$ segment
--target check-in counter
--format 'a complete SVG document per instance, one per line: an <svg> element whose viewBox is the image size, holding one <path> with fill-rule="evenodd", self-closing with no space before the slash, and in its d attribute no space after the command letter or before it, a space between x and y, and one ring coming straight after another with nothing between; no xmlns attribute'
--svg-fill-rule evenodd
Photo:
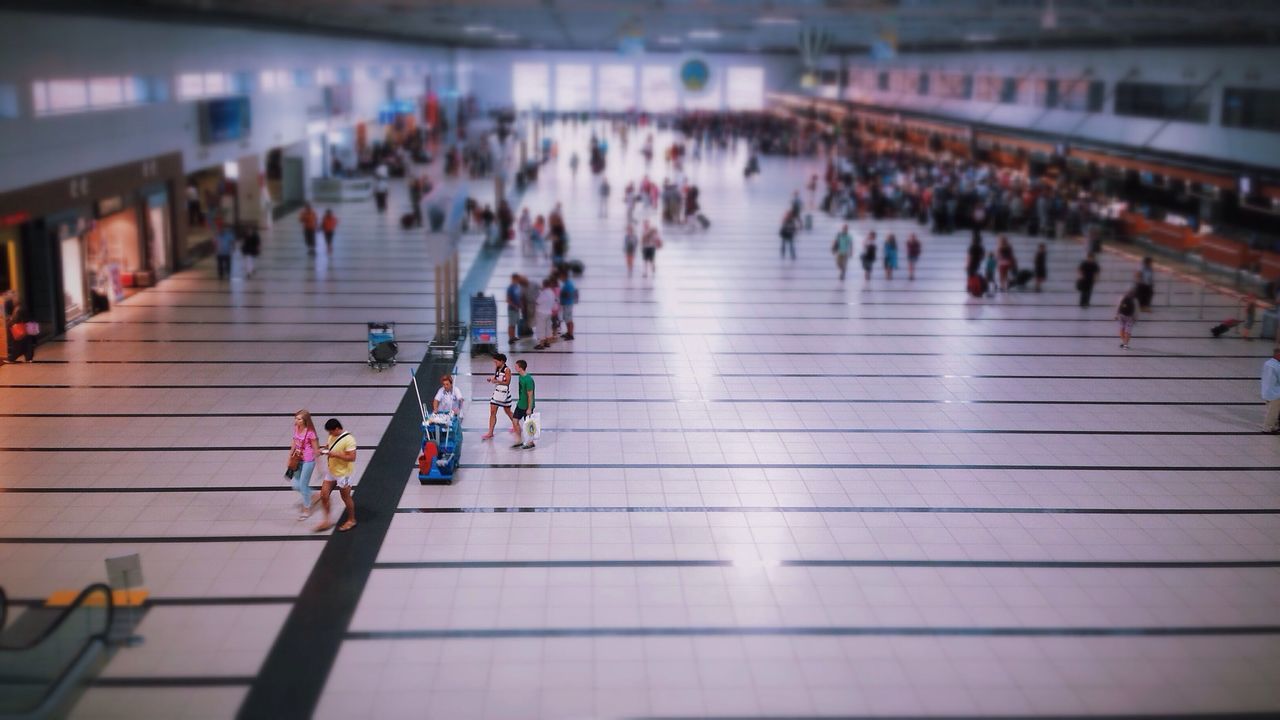
<svg viewBox="0 0 1280 720"><path fill-rule="evenodd" d="M1280 253L1268 250L1264 250L1259 252L1259 272L1262 278L1267 281L1280 280Z"/></svg>
<svg viewBox="0 0 1280 720"><path fill-rule="evenodd" d="M1199 250L1201 257L1204 261L1235 270L1250 268L1258 259L1258 252L1250 249L1244 242L1233 240L1210 234L1206 234L1199 237Z"/></svg>
<svg viewBox="0 0 1280 720"><path fill-rule="evenodd" d="M372 178L315 178L312 182L312 196L316 202L342 202L368 200L372 197L374 182Z"/></svg>

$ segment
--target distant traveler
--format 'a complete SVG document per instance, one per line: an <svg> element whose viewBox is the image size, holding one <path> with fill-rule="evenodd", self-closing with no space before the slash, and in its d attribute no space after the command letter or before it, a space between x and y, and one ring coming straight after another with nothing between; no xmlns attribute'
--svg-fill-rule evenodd
<svg viewBox="0 0 1280 720"><path fill-rule="evenodd" d="M984 258L986 254L980 235L975 234L968 249L968 254L966 276L971 277L978 275Z"/></svg>
<svg viewBox="0 0 1280 720"><path fill-rule="evenodd" d="M892 280L892 276L898 265L898 249L895 235L891 233L886 239L884 251L884 260L883 260L885 275L887 280Z"/></svg>
<svg viewBox="0 0 1280 720"><path fill-rule="evenodd" d="M1119 324L1120 345L1121 349L1129 349L1129 345L1138 310L1138 306L1135 289L1129 289L1121 299L1116 310L1116 319Z"/></svg>
<svg viewBox="0 0 1280 720"><path fill-rule="evenodd" d="M610 195L611 189L607 178L602 178L599 189L600 202L599 209L599 216L603 218L607 217L608 213L608 200Z"/></svg>
<svg viewBox="0 0 1280 720"><path fill-rule="evenodd" d="M217 223L215 243L217 274L219 280L227 278L231 271L231 257L235 244L234 233L220 219Z"/></svg>
<svg viewBox="0 0 1280 720"><path fill-rule="evenodd" d="M1152 257L1144 257L1138 274L1136 286L1136 298L1142 311L1151 313L1151 303L1154 296L1154 273Z"/></svg>
<svg viewBox="0 0 1280 720"><path fill-rule="evenodd" d="M1262 429L1263 433L1280 433L1280 347L1273 349L1273 355L1263 366L1261 381L1261 397L1266 403L1266 410Z"/></svg>
<svg viewBox="0 0 1280 720"><path fill-rule="evenodd" d="M246 233L241 243L241 250L245 266L246 278L252 278L255 272L256 258L259 256L261 247L261 238L256 226L252 226Z"/></svg>
<svg viewBox="0 0 1280 720"><path fill-rule="evenodd" d="M643 233L641 237L641 243L643 272L642 277L648 277L651 270L656 278L656 251L662 247L662 241L656 228L650 226L649 222L645 220Z"/></svg>
<svg viewBox="0 0 1280 720"><path fill-rule="evenodd" d="M512 445L512 449L531 449L535 447L533 440L524 433L523 422L524 418L533 413L535 406L535 385L533 377L527 371L527 362L522 359L516 362L519 375L518 382L518 396L514 418L520 429L520 441Z"/></svg>
<svg viewBox="0 0 1280 720"><path fill-rule="evenodd" d="M562 338L567 341L574 341L574 318L573 313L574 307L578 302L578 290L569 272L562 272L563 280L560 287L559 294L560 316L566 327L566 331Z"/></svg>
<svg viewBox="0 0 1280 720"><path fill-rule="evenodd" d="M860 259L864 272L864 280L870 281L877 254L877 248L876 233L873 231L869 233L864 242L864 248Z"/></svg>
<svg viewBox="0 0 1280 720"><path fill-rule="evenodd" d="M1096 279L1100 271L1100 267L1096 261L1094 253L1090 252L1078 267L1078 278L1076 287L1079 292L1079 307L1089 307L1091 296Z"/></svg>
<svg viewBox="0 0 1280 720"><path fill-rule="evenodd" d="M11 363L16 362L19 357L24 358L26 362L34 362L34 350L39 329L38 324L31 320L21 300L14 299L11 304L12 308L6 317L5 328L8 333L8 352L7 361Z"/></svg>
<svg viewBox="0 0 1280 720"><path fill-rule="evenodd" d="M637 248L639 244L639 240L633 223L629 221L627 227L624 237L624 252L626 261L628 277L631 277L633 271L634 259Z"/></svg>
<svg viewBox="0 0 1280 720"><path fill-rule="evenodd" d="M842 281L845 279L848 260L852 252L853 241L848 229L848 225L845 224L834 240L831 251L835 254L837 267L839 268L839 277Z"/></svg>
<svg viewBox="0 0 1280 720"><path fill-rule="evenodd" d="M1016 272L1016 262L1013 249L1006 236L1001 236L998 241L997 256L997 264L1000 292L1008 292L1010 275L1011 273Z"/></svg>
<svg viewBox="0 0 1280 720"><path fill-rule="evenodd" d="M796 258L794 241L798 226L798 222L796 214L790 209L784 216L782 224L779 233L781 240L780 253L780 257L785 259L789 248L792 261Z"/></svg>
<svg viewBox="0 0 1280 720"><path fill-rule="evenodd" d="M318 220L315 212L310 203L306 203L299 216L299 221L302 227L304 235L304 240L309 255L315 255L316 233L318 225Z"/></svg>
<svg viewBox="0 0 1280 720"><path fill-rule="evenodd" d="M326 244L326 249L328 253L332 253L332 245L335 232L338 225L338 220L331 209L326 209L321 225Z"/></svg>
<svg viewBox="0 0 1280 720"><path fill-rule="evenodd" d="M1041 292L1043 282L1047 277L1047 252L1046 245L1042 243L1038 245L1037 251L1034 257L1034 266L1035 288L1035 292Z"/></svg>
<svg viewBox="0 0 1280 720"><path fill-rule="evenodd" d="M534 347L535 351L549 348L556 338L553 317L556 313L557 296L552 279L548 278L543 280L541 289L536 298L535 323L535 332L538 342Z"/></svg>
<svg viewBox="0 0 1280 720"><path fill-rule="evenodd" d="M343 532L353 529L356 525L356 511L352 493L352 479L357 452L357 444L353 434L344 431L343 427L338 419L332 418L326 422L325 427L329 434L327 447L320 449L321 454L327 457L326 469L318 499L322 508L323 516L320 524L316 528L317 533L331 528L329 496L336 485L338 489L347 512L347 519L338 527L338 531Z"/></svg>
<svg viewBox="0 0 1280 720"><path fill-rule="evenodd" d="M511 372L506 363L506 355L498 353L493 356L495 369L493 375L485 380L493 386L490 401L490 414L488 432L481 439L490 439L494 437L494 430L496 423L498 409L502 407L512 424L512 432L519 433L518 425L512 416L511 406L513 399L510 388L511 380Z"/></svg>
<svg viewBox="0 0 1280 720"><path fill-rule="evenodd" d="M382 174L378 174L374 181L374 192L376 208L378 213L383 213L387 210L388 187L387 181ZM379 167L380 173L386 168Z"/></svg>
<svg viewBox="0 0 1280 720"><path fill-rule="evenodd" d="M507 288L505 297L507 312L509 344L513 344L517 341L523 300L522 298L523 292L519 274L513 273L511 277L511 281Z"/></svg>
<svg viewBox="0 0 1280 720"><path fill-rule="evenodd" d="M1257 306L1256 297L1251 293L1246 296L1242 304L1243 308L1243 320L1240 326L1240 331L1243 338L1247 340L1252 340L1250 335L1256 322L1256 316Z"/></svg>
<svg viewBox="0 0 1280 720"><path fill-rule="evenodd" d="M910 234L906 245L909 275L909 280L914 280L914 276L916 265L922 253L922 245L915 234Z"/></svg>

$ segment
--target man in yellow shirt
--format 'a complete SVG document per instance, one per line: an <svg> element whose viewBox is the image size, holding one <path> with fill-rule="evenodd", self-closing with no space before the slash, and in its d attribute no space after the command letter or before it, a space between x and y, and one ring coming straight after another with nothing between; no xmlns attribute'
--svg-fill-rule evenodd
<svg viewBox="0 0 1280 720"><path fill-rule="evenodd" d="M344 431L340 421L335 418L330 418L323 427L329 432L327 448L321 448L321 453L327 456L327 464L318 498L323 510L321 524L315 528L318 533L332 527L329 497L335 486L339 488L340 495L347 511L347 519L337 530L344 532L356 526L354 499L352 495L352 479L357 447L356 440L352 434Z"/></svg>

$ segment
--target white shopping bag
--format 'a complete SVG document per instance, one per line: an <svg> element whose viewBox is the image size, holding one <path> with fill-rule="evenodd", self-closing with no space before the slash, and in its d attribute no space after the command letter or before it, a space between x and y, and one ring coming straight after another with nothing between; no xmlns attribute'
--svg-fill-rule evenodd
<svg viewBox="0 0 1280 720"><path fill-rule="evenodd" d="M523 419L521 423L521 428L524 441L529 442L539 439L541 432L541 428L540 413L535 412L530 414Z"/></svg>

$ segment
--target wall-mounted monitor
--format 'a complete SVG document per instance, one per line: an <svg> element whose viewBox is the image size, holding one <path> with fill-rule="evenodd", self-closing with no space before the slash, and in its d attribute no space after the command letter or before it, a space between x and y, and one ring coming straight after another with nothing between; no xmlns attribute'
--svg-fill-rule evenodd
<svg viewBox="0 0 1280 720"><path fill-rule="evenodd" d="M213 144L247 138L251 127L249 98L240 96L221 98L199 101L197 105L200 133L200 139L203 144Z"/></svg>

